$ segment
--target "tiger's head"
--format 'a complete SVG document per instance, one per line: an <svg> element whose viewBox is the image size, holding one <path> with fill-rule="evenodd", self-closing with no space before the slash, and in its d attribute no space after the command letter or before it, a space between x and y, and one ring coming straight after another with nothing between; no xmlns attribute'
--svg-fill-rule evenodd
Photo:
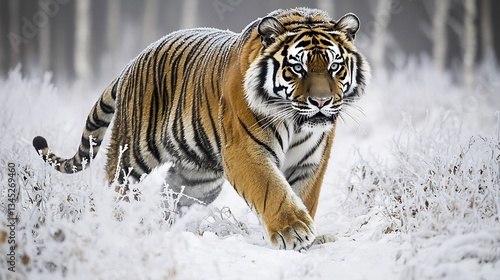
<svg viewBox="0 0 500 280"><path fill-rule="evenodd" d="M250 108L270 121L292 120L299 128L309 130L329 130L334 127L336 120L343 111L344 107L362 95L370 75L369 65L365 59L356 49L354 45L355 35L359 28L359 19L353 14L348 14L335 22L320 10L300 8L296 9L277 11L260 20L257 28L261 41L260 55L250 64L245 76L245 96Z"/></svg>

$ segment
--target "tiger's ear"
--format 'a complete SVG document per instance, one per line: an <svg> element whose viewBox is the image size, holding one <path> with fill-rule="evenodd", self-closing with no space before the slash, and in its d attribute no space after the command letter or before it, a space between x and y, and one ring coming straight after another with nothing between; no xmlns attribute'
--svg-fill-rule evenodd
<svg viewBox="0 0 500 280"><path fill-rule="evenodd" d="M261 41L264 47L267 47L273 43L279 35L284 34L286 31L285 27L275 18L273 17L265 17L260 22L258 27L258 31L261 37Z"/></svg>
<svg viewBox="0 0 500 280"><path fill-rule="evenodd" d="M360 23L359 19L356 15L352 13L349 13L345 15L334 25L335 30L337 30L346 33L351 40L354 40L356 32L359 30Z"/></svg>

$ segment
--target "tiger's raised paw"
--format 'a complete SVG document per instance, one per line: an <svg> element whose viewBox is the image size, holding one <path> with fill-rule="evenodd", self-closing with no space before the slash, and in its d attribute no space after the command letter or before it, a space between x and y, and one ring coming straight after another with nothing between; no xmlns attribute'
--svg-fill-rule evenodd
<svg viewBox="0 0 500 280"><path fill-rule="evenodd" d="M274 230L269 230L270 241L273 247L280 249L301 251L302 250L307 249L312 245L315 240L316 234L313 220L307 212L301 210L295 212L296 214L293 220L288 223L279 230L273 231Z"/></svg>

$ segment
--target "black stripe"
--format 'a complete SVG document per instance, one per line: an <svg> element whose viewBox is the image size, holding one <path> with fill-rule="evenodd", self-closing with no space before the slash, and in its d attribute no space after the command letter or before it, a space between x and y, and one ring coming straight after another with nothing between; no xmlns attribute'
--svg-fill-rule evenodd
<svg viewBox="0 0 500 280"><path fill-rule="evenodd" d="M81 137L81 142L82 146L88 150L89 148L90 150L90 142L88 138L83 135Z"/></svg>
<svg viewBox="0 0 500 280"><path fill-rule="evenodd" d="M132 169L130 172L130 176L133 176L131 177L138 181L140 179L141 175L142 174L138 173L135 169Z"/></svg>
<svg viewBox="0 0 500 280"><path fill-rule="evenodd" d="M212 112L212 108L211 110L209 99L207 94L206 96L206 103L207 111L209 112L208 114L211 128L215 137L215 141L217 146L218 151L222 150L221 149L221 140L219 135L217 131L217 125L211 112Z"/></svg>
<svg viewBox="0 0 500 280"><path fill-rule="evenodd" d="M191 122L193 130L194 135L193 135L195 144L203 154L203 156L206 160L210 162L209 165L214 165L213 156L211 152L211 143L204 129L201 117L200 111L208 108L203 108L203 96L206 96L206 91L202 87L203 83L201 80L205 77L206 73L206 68L201 67L200 72L195 77L195 83L197 86L193 94L193 102L191 110ZM210 114L210 112L207 113Z"/></svg>
<svg viewBox="0 0 500 280"><path fill-rule="evenodd" d="M228 139L226 130L224 126L225 125L221 125L220 127L222 136L224 139L224 143L227 143L229 139ZM220 106L220 114L221 118L226 115L227 108L225 104L223 103L221 103ZM221 123L223 124L223 122L221 119ZM221 145L219 148L219 152L221 147Z"/></svg>
<svg viewBox="0 0 500 280"><path fill-rule="evenodd" d="M209 184L214 182L220 180L220 177L210 178L188 178L179 174L180 178L181 177L183 185L188 186L193 186L205 184Z"/></svg>
<svg viewBox="0 0 500 280"><path fill-rule="evenodd" d="M143 71L144 64L143 62L148 60L150 55L149 53L143 53L139 61L135 66L134 71L134 77L132 81L134 82L133 93L134 100L132 100L132 124L133 128L132 130L134 134L133 137L134 141L130 145L131 153L137 165L132 167L141 168L143 172L150 173L150 167L144 159L142 152L141 145L141 136L143 135L142 126L142 122L148 120L143 120L143 116L144 93L144 83L148 78L144 79ZM125 121L130 122L130 119Z"/></svg>
<svg viewBox="0 0 500 280"><path fill-rule="evenodd" d="M365 85L364 84L364 82L365 78L362 71L360 71L362 68L362 61L361 57L358 53L354 53L354 54L356 57L356 65L357 69L356 73L357 73L356 81L358 85L359 86Z"/></svg>
<svg viewBox="0 0 500 280"><path fill-rule="evenodd" d="M289 142L290 140L290 128L288 126L287 122L284 122L283 125L286 131L287 135L287 138Z"/></svg>
<svg viewBox="0 0 500 280"><path fill-rule="evenodd" d="M248 128L238 116L239 124L244 128L245 132L249 135L251 139L266 150L274 159L274 163L278 165L279 165L279 160L275 152L267 145L263 142L258 139L250 132Z"/></svg>
<svg viewBox="0 0 500 280"><path fill-rule="evenodd" d="M117 79L115 82L115 83L112 88L111 95L114 101L115 100L116 100L117 93L118 81Z"/></svg>
<svg viewBox="0 0 500 280"><path fill-rule="evenodd" d="M102 96L99 100L99 105L101 110L106 114L110 114L114 113L114 110L113 106L111 106L105 103L103 98Z"/></svg>
<svg viewBox="0 0 500 280"><path fill-rule="evenodd" d="M141 133L140 129L141 117L141 109L139 104L143 104L138 100L142 81L136 76L141 72L141 68L137 64L135 68L134 66L134 71L132 81L134 83L132 91L133 100L132 101L132 109L131 107L132 115L131 121L133 135L132 140L130 143L129 151L133 158L136 163L145 171L142 161L142 156L140 152L140 137ZM130 122L130 120L126 120L126 122Z"/></svg>
<svg viewBox="0 0 500 280"><path fill-rule="evenodd" d="M310 44L311 44L311 41L309 40L302 40L304 41L300 41L297 45L296 47L300 48L304 48Z"/></svg>
<svg viewBox="0 0 500 280"><path fill-rule="evenodd" d="M141 170L145 173L150 173L151 171L151 169L147 164L142 157L141 153L140 152L136 153L133 154L137 156L134 158L136 163ZM131 167L136 167L137 170L137 166L133 166ZM140 157L137 157L138 156Z"/></svg>
<svg viewBox="0 0 500 280"><path fill-rule="evenodd" d="M97 110L94 110L92 114L93 114L91 119L90 117L87 118L86 127L89 131L93 131L99 129L103 127L108 127L110 123L110 122L102 120L97 118L98 117L96 113Z"/></svg>
<svg viewBox="0 0 500 280"><path fill-rule="evenodd" d="M334 44L330 41L332 40L320 39L320 43L326 46L334 46Z"/></svg>
<svg viewBox="0 0 500 280"><path fill-rule="evenodd" d="M77 154L81 161L82 160L85 158L88 159L90 158L89 153L90 152L85 151L80 148L79 149ZM95 159L95 155L94 153L94 157Z"/></svg>
<svg viewBox="0 0 500 280"><path fill-rule="evenodd" d="M139 102L136 107L140 107L138 130L139 132L136 139L140 139L139 143L137 143L138 148L136 153L140 158L136 158L144 171L148 173L152 170L150 167L154 164L149 162L144 158L144 153L149 153L159 161L159 154L157 151L156 157L153 151L154 149L154 137L151 137L150 130L149 131L150 125L155 125L156 123L155 119L151 119L151 114L154 114L156 105L151 101L154 97L154 91L147 95L148 86L148 82L151 76L152 62L155 54L151 51L144 54L144 59L140 65L141 77L139 80L139 92L135 94L139 95ZM150 107L148 108L150 113L148 116L143 113L145 108L144 104L148 104L145 99L149 97L150 98L149 103ZM143 127L143 123L147 123L146 132L142 131ZM140 137L145 137L145 142L144 140Z"/></svg>
<svg viewBox="0 0 500 280"><path fill-rule="evenodd" d="M289 184L293 186L295 184L300 181L310 178L311 175L310 172L308 172L301 174L302 175L296 177L292 180L288 180Z"/></svg>
<svg viewBox="0 0 500 280"><path fill-rule="evenodd" d="M258 70L259 68L260 70L260 72L258 76L259 82L259 88L257 89L257 93L259 93L260 97L264 99L268 96L264 91L264 87L267 75L268 68L267 67L267 60L262 60L259 64Z"/></svg>
<svg viewBox="0 0 500 280"><path fill-rule="evenodd" d="M292 144L289 148L290 149L294 148L304 143L312 137L312 133L308 133L304 138Z"/></svg>
<svg viewBox="0 0 500 280"><path fill-rule="evenodd" d="M98 129L101 127L99 126L98 126L91 121L90 117L88 117L86 123L85 129L89 131L93 131Z"/></svg>
<svg viewBox="0 0 500 280"><path fill-rule="evenodd" d="M277 128L272 124L269 125L269 126L272 130L274 133L274 135L279 144L282 151L284 150L283 141L281 135L279 133Z"/></svg>
<svg viewBox="0 0 500 280"><path fill-rule="evenodd" d="M172 70L167 68L167 62L172 57L169 55L171 50L174 45L174 43L165 38L158 48L158 52L163 51L163 52L158 61L155 68L156 74L154 77L156 83L158 83L158 87L161 93L162 93L163 111L164 116L167 116L168 109L171 104L171 100L173 96L173 88L171 93L169 88L166 83L168 79L169 75L166 74L166 72ZM164 46L169 43L167 49L163 50Z"/></svg>
<svg viewBox="0 0 500 280"><path fill-rule="evenodd" d="M151 93L151 105L148 123L147 132L147 143L148 149L151 153L158 163L160 163L161 159L160 153L156 144L156 132L157 126L162 124L158 124L157 118L159 113L158 106L159 100L158 102L159 95L155 84L153 84L153 89Z"/></svg>
<svg viewBox="0 0 500 280"><path fill-rule="evenodd" d="M286 195L283 195L283 197L278 208L276 212L276 215L280 213L284 203L286 199Z"/></svg>
<svg viewBox="0 0 500 280"><path fill-rule="evenodd" d="M312 148L298 161L301 163L305 162L308 159L315 153L318 147L316 146Z"/></svg>
<svg viewBox="0 0 500 280"><path fill-rule="evenodd" d="M269 189L269 181L268 184L266 186L266 190L264 198L263 213L266 211L267 201Z"/></svg>
<svg viewBox="0 0 500 280"><path fill-rule="evenodd" d="M298 162L302 163L303 162L310 158L316 151L319 146L323 141L326 134L323 134L322 138L302 157Z"/></svg>
<svg viewBox="0 0 500 280"><path fill-rule="evenodd" d="M219 185L214 188L208 191L203 193L203 197L200 200L205 203L209 203L215 200L215 198L217 198L220 193L222 189L222 185Z"/></svg>
<svg viewBox="0 0 500 280"><path fill-rule="evenodd" d="M169 55L174 43L170 43L166 49L165 49L160 58L156 68L157 71L155 79L157 79L158 86L160 90L161 95L162 107L162 117L161 134L160 139L162 140L163 146L167 151L172 150L173 146L171 145L171 141L165 141L164 138L166 138L168 133L169 121L169 112L173 104L174 89L168 87L167 83L169 76L166 71L171 72L167 65L167 61L170 61L171 56ZM165 43L171 40L164 40ZM170 151L169 153L173 155Z"/></svg>

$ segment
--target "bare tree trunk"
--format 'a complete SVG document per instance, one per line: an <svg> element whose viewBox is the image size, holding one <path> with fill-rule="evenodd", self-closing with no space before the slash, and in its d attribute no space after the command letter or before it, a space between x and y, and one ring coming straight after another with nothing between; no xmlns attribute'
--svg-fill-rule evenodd
<svg viewBox="0 0 500 280"><path fill-rule="evenodd" d="M159 0L145 0L145 6L143 18L143 30L142 34L143 38L143 45L146 46L150 44L157 39L158 20L159 10ZM189 2L188 0L184 2Z"/></svg>
<svg viewBox="0 0 500 280"><path fill-rule="evenodd" d="M38 63L39 71L43 73L50 70L51 52L51 34L50 17L47 17L47 23L43 26L39 26L40 30L39 39L39 59ZM39 7L41 10L42 4L40 3ZM39 0L40 2L44 0Z"/></svg>
<svg viewBox="0 0 500 280"><path fill-rule="evenodd" d="M20 1L16 0L9 0L9 31L22 37L21 31L20 20ZM15 68L19 62L20 64L21 50L21 45L14 46L12 44L10 47L10 60L9 64L10 68Z"/></svg>
<svg viewBox="0 0 500 280"><path fill-rule="evenodd" d="M487 62L488 61L496 61L494 50L494 39L492 23L492 15L491 0L481 0L481 31L482 37L481 39L482 43L483 61Z"/></svg>
<svg viewBox="0 0 500 280"><path fill-rule="evenodd" d="M77 85L80 87L85 88L88 83L90 79L90 73L91 69L90 60L90 0L79 0L75 2L76 6L76 17L75 45L74 60L76 77Z"/></svg>
<svg viewBox="0 0 500 280"><path fill-rule="evenodd" d="M197 18L197 9L199 4L199 0L184 0L183 3L182 14L181 19L181 23L180 25L181 29L190 28L196 27L197 25L196 16Z"/></svg>
<svg viewBox="0 0 500 280"><path fill-rule="evenodd" d="M330 17L335 18L334 11L334 0L318 0L317 4L318 8L319 9L320 9L327 12L330 16Z"/></svg>
<svg viewBox="0 0 500 280"><path fill-rule="evenodd" d="M448 40L447 31L448 16L449 12L450 2L449 0L441 0L439 1L435 1L435 12L433 18L433 58L436 69L443 71L446 65L447 47Z"/></svg>
<svg viewBox="0 0 500 280"><path fill-rule="evenodd" d="M476 42L477 38L476 34L477 32L476 26L474 22L476 18L477 11L476 10L475 0L465 0L464 30L464 77L465 85L469 87L473 86L474 80L474 72L476 52L477 46Z"/></svg>
<svg viewBox="0 0 500 280"><path fill-rule="evenodd" d="M106 31L107 33L106 40L107 55L109 63L103 67L106 67L105 71L113 71L117 68L118 58L119 53L121 50L119 49L120 43L120 29L119 31L120 24L120 20L121 0L108 0L108 8L107 27Z"/></svg>
<svg viewBox="0 0 500 280"><path fill-rule="evenodd" d="M373 38L373 50L374 68L385 68L385 48L387 27L390 20L390 11L392 0L379 0L376 8L375 15L375 19L376 23Z"/></svg>

